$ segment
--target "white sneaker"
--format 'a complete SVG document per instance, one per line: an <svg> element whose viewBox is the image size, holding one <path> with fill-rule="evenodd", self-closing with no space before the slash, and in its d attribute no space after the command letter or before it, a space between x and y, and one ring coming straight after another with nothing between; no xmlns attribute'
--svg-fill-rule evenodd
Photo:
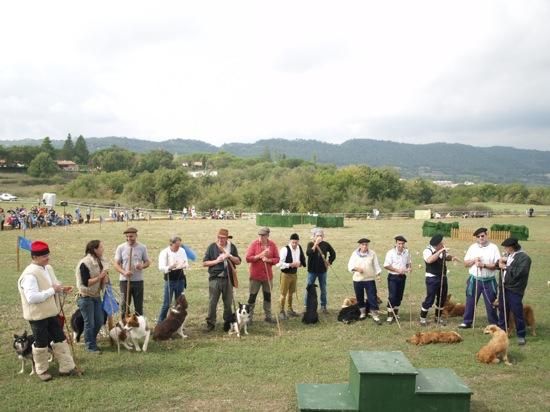
<svg viewBox="0 0 550 412"><path fill-rule="evenodd" d="M387 321L388 324L392 324L394 320L394 317L392 316L388 316L386 321Z"/></svg>
<svg viewBox="0 0 550 412"><path fill-rule="evenodd" d="M366 313L361 313L359 317L360 320L362 320L366 318Z"/></svg>
<svg viewBox="0 0 550 412"><path fill-rule="evenodd" d="M421 326L425 326L427 325L427 321L426 318L420 318L420 324Z"/></svg>

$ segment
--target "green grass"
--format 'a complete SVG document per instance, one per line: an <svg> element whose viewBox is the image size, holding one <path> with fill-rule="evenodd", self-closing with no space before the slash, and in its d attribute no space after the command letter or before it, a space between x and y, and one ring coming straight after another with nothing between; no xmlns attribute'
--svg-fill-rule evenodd
<svg viewBox="0 0 550 412"><path fill-rule="evenodd" d="M16 283L20 271L16 270L15 238L22 232L8 231L0 232L0 252L3 278L0 284L0 366L1 410L18 410L37 406L42 410L76 409L119 410L187 410L288 411L296 409L295 384L348 382L349 350L402 350L415 367L450 367L473 389L472 410L550 410L550 362L547 355L549 326L547 314L550 310L547 269L550 265L550 219L541 217L533 218L478 219L461 222L464 227L489 226L493 223L526 224L530 230L530 240L522 243L534 261L525 302L534 305L538 337L528 336L528 344L521 349L512 338L510 355L514 365L481 365L475 361L475 352L489 340L479 329L487 323L483 307L478 307L477 330L460 331L465 341L455 345L412 346L404 341L419 329L416 322L425 290L421 253L428 240L421 237L421 221L410 220L388 221L345 221L345 228L327 229L327 238L339 254L329 274L329 315L321 315L321 324L306 327L298 319L282 322L282 337L277 336L277 327L255 321L249 335L241 338L229 337L221 331L221 302L218 314L218 329L209 335L203 332L208 296L206 271L196 262L188 273L189 314L186 324L189 339L159 343L151 341L147 354L122 351L119 356L106 340L99 340L104 353L99 357L85 353L81 345L76 345L76 361L86 371L83 378L56 378L50 383L41 383L35 376L17 375L20 365L12 350L12 335L30 327L22 318ZM409 278L402 307L402 330L395 325L376 326L370 321L344 325L336 321L337 311L344 297L352 295L351 276L346 270L348 258L360 237L368 236L381 261L393 242L393 236L400 233L408 237L415 270ZM140 241L147 245L155 265L146 270L145 291L145 311L151 325L161 306L162 277L156 269L156 258L171 234L178 233L198 254L199 260L220 226L228 227L243 259L249 242L256 238L257 228L252 220L220 222L208 220L184 221L137 222ZM59 278L68 284L74 284L74 267L81 256L87 241L96 238L104 240L108 257L112 257L116 245L122 241L126 223L106 223L100 228L98 224L28 231L26 237L48 241L52 251L51 261ZM466 270L461 264L450 265L449 287L456 300L463 302ZM298 231L304 245L311 229L306 225L293 228L273 228L271 238L280 246L284 246L291 231ZM240 287L237 292L237 300L247 300L247 269L244 263L239 269ZM462 259L470 242L447 240L447 246ZM383 300L387 297L385 274L378 290ZM305 273L302 268L299 273L300 296L305 284ZM447 329L455 329L462 319L451 318ZM66 305L67 317L73 312L75 305L73 298ZM29 262L28 253L21 252L21 269ZM56 376L58 368L54 364L51 369ZM277 290L279 282L278 275L274 282ZM409 323L411 308L413 323Z"/></svg>

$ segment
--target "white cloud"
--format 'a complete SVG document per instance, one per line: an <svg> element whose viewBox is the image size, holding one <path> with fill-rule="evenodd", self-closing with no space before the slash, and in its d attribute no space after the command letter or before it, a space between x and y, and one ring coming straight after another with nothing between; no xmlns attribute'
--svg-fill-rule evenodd
<svg viewBox="0 0 550 412"><path fill-rule="evenodd" d="M198 2L97 1L85 4L63 1L46 3L37 1L5 4L0 21L0 47L3 63L0 69L0 139L63 137L69 132L86 136L125 136L157 140L171 138L198 138L217 145L230 141L248 142L270 137L311 138L337 143L350 138L373 138L417 143L436 141L459 142L484 146L500 144L549 150L550 69L550 6L544 0L527 2L490 0L450 1L282 1L270 3L239 0Z"/></svg>

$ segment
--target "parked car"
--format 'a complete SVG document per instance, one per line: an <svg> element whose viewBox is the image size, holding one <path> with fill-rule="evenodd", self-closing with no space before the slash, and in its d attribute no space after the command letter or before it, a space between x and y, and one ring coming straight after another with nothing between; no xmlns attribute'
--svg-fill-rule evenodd
<svg viewBox="0 0 550 412"><path fill-rule="evenodd" d="M9 193L1 193L0 196L0 200L3 201L15 201L18 199L17 196L15 196Z"/></svg>

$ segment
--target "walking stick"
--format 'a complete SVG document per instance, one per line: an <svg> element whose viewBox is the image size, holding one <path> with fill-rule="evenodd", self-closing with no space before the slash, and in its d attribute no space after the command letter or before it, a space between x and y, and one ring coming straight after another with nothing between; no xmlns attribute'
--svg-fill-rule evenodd
<svg viewBox="0 0 550 412"><path fill-rule="evenodd" d="M476 277L474 277L474 283L475 281L474 290L474 309L472 327L473 332L475 329L475 325L477 306L477 294L478 282L478 278ZM481 268L477 267L477 274L479 277L480 273L480 269Z"/></svg>
<svg viewBox="0 0 550 412"><path fill-rule="evenodd" d="M400 330L401 328L401 326L398 318L391 303L389 293L389 286L388 289L388 297L387 302L391 310L393 316L396 321L396 322L398 326Z"/></svg>
<svg viewBox="0 0 550 412"><path fill-rule="evenodd" d="M64 306L66 293L63 289L59 297L60 310L62 318L63 316L64 326L67 334L66 337L70 344L71 356L72 354L73 361L75 365L75 369L81 372L80 368L77 365L77 361L74 348L73 341L67 320L67 319L64 312Z"/></svg>
<svg viewBox="0 0 550 412"><path fill-rule="evenodd" d="M506 269L502 270L501 268L500 271L500 280L502 293L503 309L504 318L505 326L506 333L508 333L508 328L507 317L508 311L506 305L505 291L504 284L504 278L506 274Z"/></svg>
<svg viewBox="0 0 550 412"><path fill-rule="evenodd" d="M442 299L442 292L443 288L444 278L446 275L446 252L445 250L442 254L442 258L443 260L441 277L440 281L439 302L440 307L441 307ZM438 328L441 328L441 319L442 309L437 309L437 318Z"/></svg>
<svg viewBox="0 0 550 412"><path fill-rule="evenodd" d="M270 289L270 294L273 295L272 282L269 277L268 269L267 267L267 263L264 261L263 261L266 274L268 280L268 284ZM278 335L279 337L282 336L280 324L278 315L277 317L276 315L276 320L278 331Z"/></svg>
<svg viewBox="0 0 550 412"><path fill-rule="evenodd" d="M130 288L130 277L128 277L127 280L126 294L125 305L126 303L125 312L125 317L129 317L129 308ZM128 267L128 269L131 273L132 257L133 249L134 248L130 247L129 258Z"/></svg>

